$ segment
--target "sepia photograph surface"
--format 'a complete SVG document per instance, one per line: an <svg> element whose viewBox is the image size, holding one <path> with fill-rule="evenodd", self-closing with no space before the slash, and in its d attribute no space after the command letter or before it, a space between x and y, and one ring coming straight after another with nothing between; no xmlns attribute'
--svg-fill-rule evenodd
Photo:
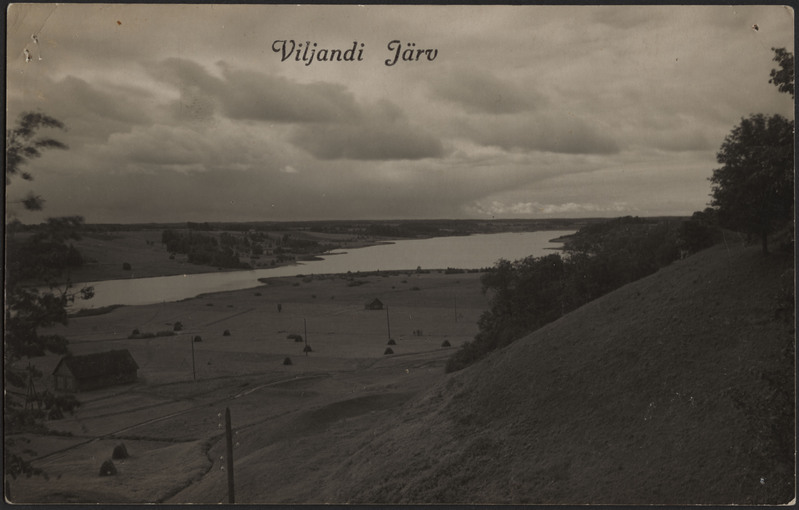
<svg viewBox="0 0 799 510"><path fill-rule="evenodd" d="M4 245L4 498L14 504L194 504L781 505L795 501L794 10L782 5L250 5L18 3L6 10L6 169Z"/></svg>

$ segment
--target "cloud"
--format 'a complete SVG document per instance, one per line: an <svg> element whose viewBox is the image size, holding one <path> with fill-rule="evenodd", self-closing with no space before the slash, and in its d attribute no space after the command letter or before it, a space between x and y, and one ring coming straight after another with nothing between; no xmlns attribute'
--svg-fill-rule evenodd
<svg viewBox="0 0 799 510"><path fill-rule="evenodd" d="M67 131L59 134L59 138L73 148L87 142L105 139L113 133L130 131L133 126L141 126L153 124L154 119L146 105L152 101L153 97L152 93L142 88L109 84L91 84L80 78L73 76L66 76L59 80L42 77L37 81L37 86L27 92L35 98L19 98L9 101L8 110L9 120L13 121L23 110L40 110L66 123Z"/></svg>
<svg viewBox="0 0 799 510"><path fill-rule="evenodd" d="M71 149L49 153L33 162L31 190L46 197L46 215L82 213L91 221L171 221L180 216L195 220L252 219L483 216L474 203L495 215L583 215L689 213L706 205L715 151L740 119L754 112L793 114L793 100L768 83L774 47L793 49L793 13L780 6L462 6L127 5L15 4L9 10L7 57L7 113L9 122L22 110L39 110L63 121L70 130L52 133ZM319 42L320 47L365 43L365 60L351 65L282 61L269 47L280 38ZM384 66L387 41L395 38L440 50L436 61ZM43 59L26 64L23 51L38 33ZM15 181L12 194L28 190Z"/></svg>
<svg viewBox="0 0 799 510"><path fill-rule="evenodd" d="M620 148L617 142L610 134L599 127L573 115L536 114L496 117L478 117L467 120L469 136L479 143L486 145L495 145L508 150L520 150L542 151L569 154L613 154L619 152Z"/></svg>
<svg viewBox="0 0 799 510"><path fill-rule="evenodd" d="M494 200L488 202L478 201L468 207L482 216L501 217L524 217L545 215L549 216L553 215L566 216L594 215L599 214L604 216L608 213L617 214L628 212L632 210L626 202L616 202L608 204L582 203L571 202L558 204L543 204L535 201L525 202L505 202Z"/></svg>
<svg viewBox="0 0 799 510"><path fill-rule="evenodd" d="M372 104L356 101L352 93L343 85L324 82L300 83L286 78L249 70L238 70L220 62L221 77L214 76L197 63L184 59L171 58L151 65L151 72L179 89L181 97L172 107L176 112L199 110L202 116L218 109L220 114L232 120L258 121L266 123L277 122L290 126L288 140L318 158L326 160L337 159L371 160L416 159L441 156L444 152L441 141L421 127L412 125L406 115L393 103L384 99Z"/></svg>
<svg viewBox="0 0 799 510"><path fill-rule="evenodd" d="M223 67L224 83L220 97L225 113L230 117L236 119L285 122L331 122L356 118L360 115L353 96L343 85L321 82L305 84L294 82L282 77L273 76L258 72L237 70Z"/></svg>
<svg viewBox="0 0 799 510"><path fill-rule="evenodd" d="M321 82L307 84L294 82L286 78L256 71L236 69L221 61L217 65L218 70L222 72L219 78L196 62L182 58L169 58L149 65L150 72L155 77L177 88L181 95L180 106L204 103L207 109L218 109L220 113L232 119L290 123L330 121L358 116L358 111L353 97L343 85Z"/></svg>
<svg viewBox="0 0 799 510"><path fill-rule="evenodd" d="M438 77L429 83L434 98L458 104L468 113L507 114L531 110L541 104L546 102L542 95L535 93L530 84L512 83L499 79L479 69L459 69Z"/></svg>
<svg viewBox="0 0 799 510"><path fill-rule="evenodd" d="M372 160L418 159L440 157L445 153L440 139L420 127L413 126L400 110L390 102L382 101L374 105L363 108L357 122L346 121L308 124L297 127L290 139L293 144L306 150L319 159L328 160L341 159Z"/></svg>

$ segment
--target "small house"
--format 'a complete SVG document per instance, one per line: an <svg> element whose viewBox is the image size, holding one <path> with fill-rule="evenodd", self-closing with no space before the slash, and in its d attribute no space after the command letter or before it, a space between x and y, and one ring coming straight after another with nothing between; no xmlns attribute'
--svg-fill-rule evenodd
<svg viewBox="0 0 799 510"><path fill-rule="evenodd" d="M123 349L78 356L69 355L62 358L53 371L54 387L56 391L69 392L87 391L122 384L132 383L136 381L139 367L128 349Z"/></svg>
<svg viewBox="0 0 799 510"><path fill-rule="evenodd" d="M374 300L365 304L365 309L368 310L382 310L384 307L383 303L378 299L376 297Z"/></svg>

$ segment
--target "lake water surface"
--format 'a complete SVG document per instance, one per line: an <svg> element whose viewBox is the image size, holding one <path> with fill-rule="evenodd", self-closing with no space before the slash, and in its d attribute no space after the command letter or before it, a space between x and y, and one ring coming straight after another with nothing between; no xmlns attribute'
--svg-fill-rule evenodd
<svg viewBox="0 0 799 510"><path fill-rule="evenodd" d="M206 293L254 288L260 285L259 278L320 274L393 270L438 269L454 268L471 269L490 267L499 259L515 260L530 256L543 256L562 245L551 240L575 231L540 231L535 232L488 234L395 241L391 243L325 254L322 260L307 261L295 265L264 269L220 272L162 277L88 282L95 288L95 297L88 301L78 301L74 308L93 308L115 304L138 305L176 301Z"/></svg>

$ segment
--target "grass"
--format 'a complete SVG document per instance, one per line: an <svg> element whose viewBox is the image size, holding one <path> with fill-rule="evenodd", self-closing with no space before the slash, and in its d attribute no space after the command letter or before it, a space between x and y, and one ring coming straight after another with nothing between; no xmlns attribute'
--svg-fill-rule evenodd
<svg viewBox="0 0 799 510"><path fill-rule="evenodd" d="M51 475L51 482L19 481L11 488L24 502L149 502L215 504L224 499L225 477L219 415L230 406L239 446L235 451L237 502L256 504L336 503L405 504L457 503L530 504L777 504L789 502L793 493L794 332L792 319L774 318L782 276L793 260L776 254L764 259L755 247L712 248L598 299L459 373L444 375L442 366L453 350L440 348L446 341L456 347L476 334L476 321L487 305L476 274L390 275L363 287L344 287L340 278L316 278L296 289L284 278L257 290L213 294L217 306L208 308L203 299L119 309L104 315L76 319L64 330L77 354L127 347L141 366L139 384L80 395L82 404L77 414L48 426L81 435L79 439L36 436L24 447L43 455L90 438L100 437L42 462ZM132 454L110 485L99 483L96 470L122 436ZM124 335L136 326L155 330L180 320L188 327L181 337L127 340ZM385 357L386 315L363 310L363 303L377 297L391 308L391 333L403 350ZM285 335L304 328L315 351L306 356ZM193 382L190 337L202 334L207 340L195 345L198 380ZM48 375L58 358L33 360ZM450 304L456 291L459 315L456 321ZM221 338L219 331L235 327L236 336ZM312 299L311 293L336 299Z"/></svg>
<svg viewBox="0 0 799 510"><path fill-rule="evenodd" d="M765 259L755 247L730 249L717 247L670 266L651 276L598 299L448 379L405 414L419 417L419 424L431 437L453 437L441 445L400 428L388 429L365 443L352 465L357 466L377 457L387 460L360 475L359 490L344 491L343 497L354 503L380 502L403 503L670 504L784 504L792 498L794 483L793 463L794 359L792 322L775 319L776 292L782 272L793 263L789 256L775 254ZM401 492L383 479L402 468L415 471L401 483ZM487 433L493 442L489 453L473 451L475 440ZM425 451L435 448L437 463L424 469ZM354 484L354 477L341 483Z"/></svg>

